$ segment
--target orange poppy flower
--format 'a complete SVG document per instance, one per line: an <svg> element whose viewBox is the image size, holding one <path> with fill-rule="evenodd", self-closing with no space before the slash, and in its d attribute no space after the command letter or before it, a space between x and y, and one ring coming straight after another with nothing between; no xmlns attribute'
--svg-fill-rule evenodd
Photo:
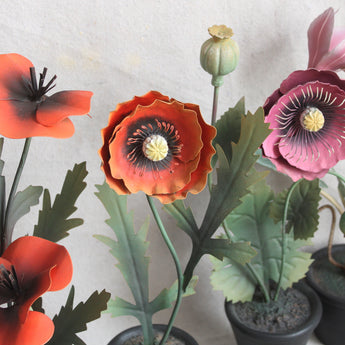
<svg viewBox="0 0 345 345"><path fill-rule="evenodd" d="M54 291L62 289L70 283L72 276L72 264L71 259L65 247L41 238L32 236L26 236L18 239L9 245L0 259L0 306L0 345L43 345L51 338L54 332L54 325L52 321L49 317L42 313L29 310L33 302L47 291Z"/></svg>
<svg viewBox="0 0 345 345"><path fill-rule="evenodd" d="M200 192L205 186L208 174L211 170L211 158L215 152L211 142L216 134L216 129L212 126L206 124L202 117L198 106L194 104L182 103L167 97L155 91L151 91L141 97L136 97L127 102L118 104L115 110L110 113L108 126L102 130L103 145L99 152L102 159L102 167L109 185L119 194L128 194L142 191L148 195L156 197L163 203L170 203L177 199L184 199L188 192L195 194Z"/></svg>
<svg viewBox="0 0 345 345"><path fill-rule="evenodd" d="M51 96L46 95L54 86L55 76L44 86L47 69L43 70L38 81L36 79L35 69L30 61L26 58L17 54L0 54L0 134L6 137L16 139L37 136L46 136L58 138L66 138L72 136L74 132L74 126L68 116L75 115L83 115L89 113L92 92L86 91L63 91L56 93Z"/></svg>

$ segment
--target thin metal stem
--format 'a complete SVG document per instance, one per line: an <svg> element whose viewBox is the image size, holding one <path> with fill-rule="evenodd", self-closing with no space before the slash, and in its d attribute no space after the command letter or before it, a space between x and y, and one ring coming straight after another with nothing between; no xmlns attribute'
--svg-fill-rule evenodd
<svg viewBox="0 0 345 345"><path fill-rule="evenodd" d="M286 251L286 228L285 230L286 224L287 216L290 199L293 192L297 186L302 180L302 179L299 180L293 183L288 192L285 202L283 217L282 222L282 241L281 245L282 249L281 254L281 264L278 283L276 292L274 297L274 301L277 301L282 283L284 272L285 267Z"/></svg>
<svg viewBox="0 0 345 345"><path fill-rule="evenodd" d="M8 224L8 219L9 211L13 202L22 173L27 157L31 142L31 137L26 138L20 161L18 165L17 169L12 185L8 200L6 209L3 229L3 233L1 235L1 255L10 243L12 239L12 233L9 233Z"/></svg>
<svg viewBox="0 0 345 345"><path fill-rule="evenodd" d="M174 247L166 231L162 221L154 204L152 197L147 195L147 199L152 212L158 227L167 246L171 254L174 261L175 267L177 272L178 284L177 298L176 299L175 305L165 332L160 344L160 345L164 345L169 335L181 303L182 297L183 279L183 275L178 257Z"/></svg>

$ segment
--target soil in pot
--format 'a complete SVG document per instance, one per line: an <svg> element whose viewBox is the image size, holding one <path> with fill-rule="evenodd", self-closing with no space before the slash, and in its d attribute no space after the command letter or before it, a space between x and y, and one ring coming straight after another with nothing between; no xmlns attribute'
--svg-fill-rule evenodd
<svg viewBox="0 0 345 345"><path fill-rule="evenodd" d="M232 327L238 345L305 345L316 326L321 318L322 308L320 300L316 293L304 283L294 284L294 288L281 291L277 302L264 303L259 293L254 296L254 302L236 303L226 302L225 307L227 315Z"/></svg>
<svg viewBox="0 0 345 345"><path fill-rule="evenodd" d="M143 345L143 340L141 326L137 326L128 329L122 332L110 341L108 345ZM184 331L176 327L173 327L167 340L164 345L199 345L194 338ZM154 328L156 336L154 345L158 345L163 336L164 332L166 328L166 325L154 324Z"/></svg>
<svg viewBox="0 0 345 345"><path fill-rule="evenodd" d="M345 333L345 274L341 269L336 267L329 262L326 247L314 253L312 257L314 261L310 267L307 276L307 280L309 284L318 294L322 302L323 308L323 314L319 326L314 330L317 337L324 345L344 345ZM345 245L335 245L332 249L332 255L338 262L345 263Z"/></svg>

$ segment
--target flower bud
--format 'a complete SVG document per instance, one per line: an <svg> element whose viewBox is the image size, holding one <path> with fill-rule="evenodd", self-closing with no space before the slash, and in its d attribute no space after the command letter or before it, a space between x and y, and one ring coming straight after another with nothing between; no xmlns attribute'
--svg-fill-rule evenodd
<svg viewBox="0 0 345 345"><path fill-rule="evenodd" d="M212 75L212 86L221 86L223 83L223 76L224 76L232 72L236 67L238 63L239 53L239 48L236 42L230 38L233 36L233 31L224 25L214 25L208 29L208 33L213 37L203 43L200 54L200 62L203 69Z"/></svg>

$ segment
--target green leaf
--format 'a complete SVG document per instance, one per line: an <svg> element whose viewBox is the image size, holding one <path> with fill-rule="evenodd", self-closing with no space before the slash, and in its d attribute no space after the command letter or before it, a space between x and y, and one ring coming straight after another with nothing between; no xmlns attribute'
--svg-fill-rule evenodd
<svg viewBox="0 0 345 345"><path fill-rule="evenodd" d="M234 108L231 108L220 117L215 124L217 130L217 134L214 140L214 146L218 145L221 147L230 162L232 154L231 142L237 143L240 137L241 129L241 118L245 113L245 105L244 98L241 98L235 106Z"/></svg>
<svg viewBox="0 0 345 345"><path fill-rule="evenodd" d="M281 252L282 248L281 235L281 223L277 224L270 218L269 212L269 208L274 199L273 193L270 190L264 183L260 183L251 188L251 193L244 198L242 204L232 212L226 220L227 225L233 234L233 241L236 243L244 241L249 241L258 254L251 260L250 264L258 277L268 289L270 280L278 282L281 263ZM222 261L212 258L214 265L214 271L211 276L211 282L215 289L223 291L227 299L235 302L251 300L254 292L258 284L257 280L247 266L240 265L234 260L227 258ZM298 249L310 243L302 240L295 241L292 233L286 235L287 244L285 268L283 279L282 287L287 288L304 276L311 262L309 253L303 253Z"/></svg>
<svg viewBox="0 0 345 345"><path fill-rule="evenodd" d="M51 207L51 199L49 191L46 189L44 193L42 210L39 213L38 223L34 229L34 236L41 237L54 242L57 242L69 235L68 231L83 224L83 220L79 218L69 218L77 209L74 205L82 192L86 186L84 180L87 175L86 167L86 163L84 162L79 164L75 164L73 170L69 170L66 175L61 192L56 197L53 205Z"/></svg>
<svg viewBox="0 0 345 345"><path fill-rule="evenodd" d="M99 293L96 291L90 296L86 302L81 302L75 307L73 307L75 287L72 286L65 306L61 307L60 313L54 316L53 320L55 327L54 335L46 345L87 345L75 334L86 330L87 326L86 324L97 319L101 316L101 312L107 308L107 302L110 298L110 294L104 290Z"/></svg>
<svg viewBox="0 0 345 345"><path fill-rule="evenodd" d="M345 208L345 185L343 181L339 178L337 178L338 180L338 192L342 203Z"/></svg>
<svg viewBox="0 0 345 345"><path fill-rule="evenodd" d="M320 193L319 180L316 179L312 181L302 180L296 187L291 196L288 209L286 231L288 232L294 229L295 238L306 239L312 237L317 229L318 225L319 216L318 212L319 202L321 198ZM281 221L283 217L285 202L288 191L286 189L276 197L275 201L272 205L271 211L271 215L275 222Z"/></svg>
<svg viewBox="0 0 345 345"><path fill-rule="evenodd" d="M174 217L177 223L178 227L191 237L192 240L195 240L198 231L198 227L195 220L192 212L190 208L186 208L182 200L177 200L172 203L164 205L164 209L172 216Z"/></svg>
<svg viewBox="0 0 345 345"><path fill-rule="evenodd" d="M8 217L7 230L9 234L12 234L15 225L19 219L29 212L31 207L39 203L39 199L42 193L43 189L41 186L29 186L23 191L18 192L14 197L13 202L10 206L8 210Z"/></svg>
<svg viewBox="0 0 345 345"><path fill-rule="evenodd" d="M115 234L117 241L111 239L105 236L95 235L95 237L107 245L111 248L110 252L118 261L117 266L123 275L131 291L134 298L135 303L132 307L124 301L119 299L115 302L109 304L108 311L115 316L120 312L116 310L120 304L121 310L126 309L129 313L126 315L131 315L146 323L147 324L152 323L152 318L151 309L149 303L149 296L148 269L149 259L146 255L148 244L146 237L148 229L148 219L137 233L135 233L133 223L133 212L127 213L127 196L119 195L114 191L105 183L97 186L98 191L96 195L103 204L110 217L106 222L111 227Z"/></svg>
<svg viewBox="0 0 345 345"><path fill-rule="evenodd" d="M253 115L249 113L241 118L241 134L238 143L232 143L232 158L229 163L225 155L219 145L217 148L219 163L219 167L217 170L217 185L212 187L210 200L198 235L199 239L193 247L192 254L185 271L185 283L188 284L189 279L191 279L195 267L204 253L204 243L209 240L229 213L241 203L241 198L247 194L249 187L266 176L267 172L257 172L252 168L257 159L255 153L260 145L270 132L268 123L264 123L264 113L261 107Z"/></svg>
<svg viewBox="0 0 345 345"><path fill-rule="evenodd" d="M0 159L1 157L3 148L4 140L4 139L2 136L0 139ZM2 175L2 173L4 166L4 162L1 158L0 160L0 175Z"/></svg>
<svg viewBox="0 0 345 345"><path fill-rule="evenodd" d="M339 227L342 233L345 235L345 213L342 213L340 217L339 223Z"/></svg>

